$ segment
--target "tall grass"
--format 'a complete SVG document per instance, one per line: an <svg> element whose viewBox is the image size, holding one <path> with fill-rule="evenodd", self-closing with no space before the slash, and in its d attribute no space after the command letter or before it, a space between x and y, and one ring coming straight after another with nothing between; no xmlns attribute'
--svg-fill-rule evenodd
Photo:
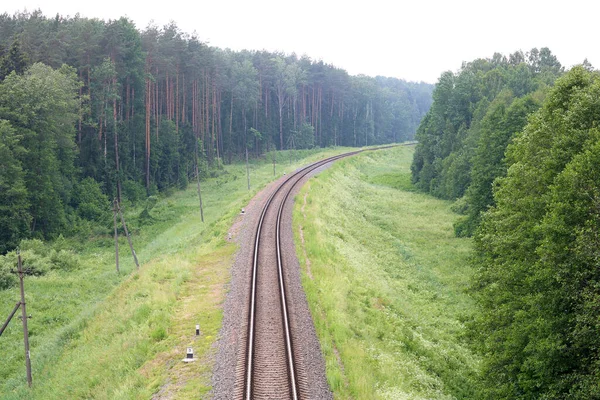
<svg viewBox="0 0 600 400"><path fill-rule="evenodd" d="M474 398L476 394L475 381L479 360L463 338L464 322L472 314L474 305L465 291L471 271L466 262L471 244L469 239L454 238L452 225L457 216L451 212L449 203L415 192L410 181L411 148L402 147L366 153L341 161L309 182L297 196L294 214L294 228L301 264L306 271L310 267L312 277L303 273L303 281L326 361L327 379L337 399L435 399Z"/></svg>
<svg viewBox="0 0 600 400"><path fill-rule="evenodd" d="M32 317L29 323L34 385L30 391L26 386L22 334L19 321L16 317L0 339L0 399L129 398L149 398L159 391L164 397L197 398L210 390L211 349L221 324L221 307L236 246L226 240L228 230L239 211L257 191L274 178L270 158L251 162L251 190L247 191L245 164L228 165L218 176L202 183L206 223L201 223L195 185L161 199L150 211L150 218L140 218L144 205L125 208L125 216L141 266L140 272L136 272L125 237L119 241L121 274L116 273L114 263L114 244L109 234L67 241L60 245L78 252L79 266L71 271L52 271L41 277L26 277L27 308ZM279 155L277 176L315 159L345 151L339 148L298 153L298 162L289 163L289 154ZM9 313L18 298L17 288L0 291L0 320ZM190 364L181 363L187 346L193 347L198 361ZM195 339L194 330L196 323L201 325L202 335Z"/></svg>

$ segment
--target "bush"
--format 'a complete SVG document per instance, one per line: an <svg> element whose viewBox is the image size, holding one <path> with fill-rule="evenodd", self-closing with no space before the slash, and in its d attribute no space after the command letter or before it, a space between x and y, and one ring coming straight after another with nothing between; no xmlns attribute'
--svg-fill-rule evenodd
<svg viewBox="0 0 600 400"><path fill-rule="evenodd" d="M17 278L16 274L12 273L10 269L15 269L16 264L16 260L15 258L14 263L10 263L9 259L5 256L0 256L0 290L5 290L17 284Z"/></svg>
<svg viewBox="0 0 600 400"><path fill-rule="evenodd" d="M43 275L51 269L51 262L49 258L43 256L43 255L32 250L23 250L21 253L22 265L27 274L37 276ZM4 280L10 284L2 288L6 289L16 283L16 275L13 271L17 270L17 261L18 257L16 251L12 251L0 258L0 268L5 276ZM15 279L7 279L6 274L14 275Z"/></svg>
<svg viewBox="0 0 600 400"><path fill-rule="evenodd" d="M44 242L38 239L23 239L25 240L21 240L19 247L22 251L30 251L41 254L45 254L47 252L46 245Z"/></svg>
<svg viewBox="0 0 600 400"><path fill-rule="evenodd" d="M139 202L144 200L147 196L146 190L144 186L138 182L130 180L127 180L122 183L122 195L128 200L132 203L135 204Z"/></svg>
<svg viewBox="0 0 600 400"><path fill-rule="evenodd" d="M180 168L179 171L178 184L178 189L183 190L187 189L189 182L187 174L184 168Z"/></svg>
<svg viewBox="0 0 600 400"><path fill-rule="evenodd" d="M51 264L51 269L58 270L68 271L72 271L78 268L79 264L79 257L74 253L70 251L63 250L57 251L53 249L49 252L49 257Z"/></svg>
<svg viewBox="0 0 600 400"><path fill-rule="evenodd" d="M79 265L79 258L73 251L66 249L66 244L64 240L59 238L55 246L45 243L38 239L22 240L20 243L21 256L24 269L28 275L40 276L46 274L49 270L71 271L77 269ZM10 252L3 256L0 256L0 290L8 289L17 283L17 276L13 271L17 269L17 250Z"/></svg>
<svg viewBox="0 0 600 400"><path fill-rule="evenodd" d="M154 196L150 196L146 199L146 203L144 208L141 212L138 217L138 221L140 225L144 225L152 222L154 219L150 214L150 210L152 210L157 203L158 201L158 197L153 195Z"/></svg>
<svg viewBox="0 0 600 400"><path fill-rule="evenodd" d="M295 133L295 142L296 148L301 149L310 149L314 147L314 138L315 140L314 127L310 124L305 122L301 126L299 131Z"/></svg>
<svg viewBox="0 0 600 400"><path fill-rule="evenodd" d="M99 184L93 179L88 177L84 179L75 186L73 192L72 204L77 214L84 219L97 222L106 226L110 221L110 203L107 196L102 191Z"/></svg>
<svg viewBox="0 0 600 400"><path fill-rule="evenodd" d="M167 338L167 333L166 329L162 326L157 326L151 333L151 337L155 342L159 342Z"/></svg>
<svg viewBox="0 0 600 400"><path fill-rule="evenodd" d="M464 196L459 198L452 204L451 209L453 212L461 215L465 215L468 213L469 209L469 204L467 198Z"/></svg>

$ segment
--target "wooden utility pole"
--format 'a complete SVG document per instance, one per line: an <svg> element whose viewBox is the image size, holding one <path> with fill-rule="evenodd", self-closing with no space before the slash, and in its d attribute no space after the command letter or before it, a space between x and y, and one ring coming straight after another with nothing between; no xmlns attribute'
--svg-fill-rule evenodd
<svg viewBox="0 0 600 400"><path fill-rule="evenodd" d="M15 314L21 305L21 303L19 302L17 302L13 310L3 325L0 329L0 337L4 331Z"/></svg>
<svg viewBox="0 0 600 400"><path fill-rule="evenodd" d="M199 161L197 149L197 145L196 144L195 159L195 170L197 182L197 188L199 200L201 219L201 221L204 222L203 209L203 205L201 195L200 178L199 174L198 161Z"/></svg>
<svg viewBox="0 0 600 400"><path fill-rule="evenodd" d="M27 318L25 297L24 286L23 277L24 279L24 272L22 266L22 262L21 258L20 251L18 251L18 272L20 283L21 302L22 318L24 337L25 354L27 375L28 386L31 387L32 385L32 378L30 356L29 344L28 335Z"/></svg>
<svg viewBox="0 0 600 400"><path fill-rule="evenodd" d="M115 250L115 251L116 270L118 274L120 272L119 267L119 259L118 242L117 221L117 214L118 204L116 198L113 203L113 212L114 228Z"/></svg>
<svg viewBox="0 0 600 400"><path fill-rule="evenodd" d="M273 176L277 175L276 174L276 146L274 150L272 155L273 167Z"/></svg>
<svg viewBox="0 0 600 400"><path fill-rule="evenodd" d="M293 133L289 136L287 146L288 146L289 156L289 160L290 166L292 163L292 152L294 152L294 157L295 161L297 161L295 155L296 157L295 148L295 144L294 137L295 133Z"/></svg>
<svg viewBox="0 0 600 400"><path fill-rule="evenodd" d="M122 211L117 201L117 207L120 217L121 222L124 229L125 234L127 238L130 249L137 269L139 269L139 264L136 253L133 247L130 235L129 235L128 231L123 215Z"/></svg>
<svg viewBox="0 0 600 400"><path fill-rule="evenodd" d="M246 161L247 179L247 185L249 191L250 189L250 182L249 173L248 156L248 150L246 145L245 155Z"/></svg>

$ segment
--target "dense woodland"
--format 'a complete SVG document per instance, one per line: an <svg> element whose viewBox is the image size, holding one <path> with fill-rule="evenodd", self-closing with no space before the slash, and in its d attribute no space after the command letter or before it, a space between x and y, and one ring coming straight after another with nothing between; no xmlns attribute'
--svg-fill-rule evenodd
<svg viewBox="0 0 600 400"><path fill-rule="evenodd" d="M412 167L413 181L421 189L440 197L457 200L456 209L467 214L455 227L457 235L475 234L475 250L471 265L477 270L470 289L481 310L470 324L469 332L484 359L482 372L482 398L547 399L600 399L600 307L600 130L600 76L587 61L566 73L548 49L534 50L528 53L517 52L507 58L496 54L492 59L467 62L457 74L448 72L442 75L433 94L434 102L417 133L419 143Z"/></svg>
<svg viewBox="0 0 600 400"><path fill-rule="evenodd" d="M548 90L564 69L548 48L539 50L535 48L526 53L519 51L507 57L497 53L490 59L478 59L464 64L457 73L446 72L440 77L433 95L434 103L419 128L416 136L419 142L412 167L413 181L417 187L438 197L449 199L463 198L460 205L467 215L456 227L457 233L471 235L479 222L480 214L493 204L492 185L494 179L507 173L504 158L505 150L513 135L525 126L529 114L540 107Z"/></svg>
<svg viewBox="0 0 600 400"><path fill-rule="evenodd" d="M110 21L82 18L46 17L37 12L0 16L0 255L16 247L23 238L51 238L61 234L89 233L92 227L110 225L110 198L134 201L171 188L186 187L189 179L248 155L258 159L271 150L337 145L358 146L404 141L416 135L418 142L412 166L412 181L417 188L438 197L455 200L455 210L464 214L454 228L457 235L475 237L472 264L475 272L470 291L480 310L468 323L468 337L483 356L480 398L551 399L600 399L600 144L600 76L587 61L567 72L547 47L464 63L458 72L444 72L435 86L380 77L350 76L342 69L303 57L263 51L235 52L212 47L181 31L174 23L162 28L151 25L142 31L126 18Z"/></svg>
<svg viewBox="0 0 600 400"><path fill-rule="evenodd" d="M494 385L489 391L492 398L507 397L519 398L584 399L600 398L600 342L598 334L600 326L600 170L600 75L578 66L557 80L540 109L530 117L528 123L508 148L506 155L507 176L497 180L494 195L495 206L483 215L481 227L477 230L474 265L479 267L473 290L484 311L472 328L479 336L481 347L488 356L484 372Z"/></svg>
<svg viewBox="0 0 600 400"><path fill-rule="evenodd" d="M151 25L140 31L128 18L107 21L77 17L47 18L40 11L0 16L0 203L0 254L16 246L23 237L51 238L60 233L68 234L87 221L102 222L108 211L107 199L114 197L134 200L173 187L185 187L199 164L201 173L239 158L248 150L251 157L259 157L269 150L339 145L358 146L404 141L412 138L422 117L430 107L433 85L382 77L350 76L345 70L305 57L260 51L231 51L208 46L195 36L181 32L174 22L162 28Z"/></svg>

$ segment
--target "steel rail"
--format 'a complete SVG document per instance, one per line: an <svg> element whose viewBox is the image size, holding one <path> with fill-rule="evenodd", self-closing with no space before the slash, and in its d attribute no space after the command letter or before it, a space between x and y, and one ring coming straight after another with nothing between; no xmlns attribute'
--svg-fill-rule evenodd
<svg viewBox="0 0 600 400"><path fill-rule="evenodd" d="M342 157L355 154L358 152L353 152L342 155L335 156L319 161L300 169L286 178L270 196L263 207L255 233L255 242L254 249L250 298L249 317L249 324L247 345L246 368L245 391L244 399L250 400L252 395L252 385L255 326L256 302L257 278L260 237L265 216L274 198L287 183L301 175L298 179L301 179L307 174L313 170ZM297 392L295 379L290 382L293 392ZM293 371L295 366L288 364L288 368ZM282 308L286 308L285 303ZM288 354L292 350L288 349ZM285 324L289 327L289 323Z"/></svg>
<svg viewBox="0 0 600 400"><path fill-rule="evenodd" d="M252 399L253 375L253 366L255 331L256 299L259 249L262 228L265 216L274 198L283 188L288 183L296 179L289 188L279 206L276 225L276 243L280 299L282 307L282 315L286 345L286 354L289 378L289 382L293 400L298 400L298 391L292 346L292 342L286 298L280 240L281 218L284 206L293 188L307 175L314 170L339 159L357 154L367 150L378 150L395 146L383 146L377 148L367 149L350 152L334 156L318 161L300 169L289 175L271 194L263 207L255 233L255 241L253 255L253 262L250 295L249 316L249 322L246 355L246 373L244 391L244 398L248 400Z"/></svg>

